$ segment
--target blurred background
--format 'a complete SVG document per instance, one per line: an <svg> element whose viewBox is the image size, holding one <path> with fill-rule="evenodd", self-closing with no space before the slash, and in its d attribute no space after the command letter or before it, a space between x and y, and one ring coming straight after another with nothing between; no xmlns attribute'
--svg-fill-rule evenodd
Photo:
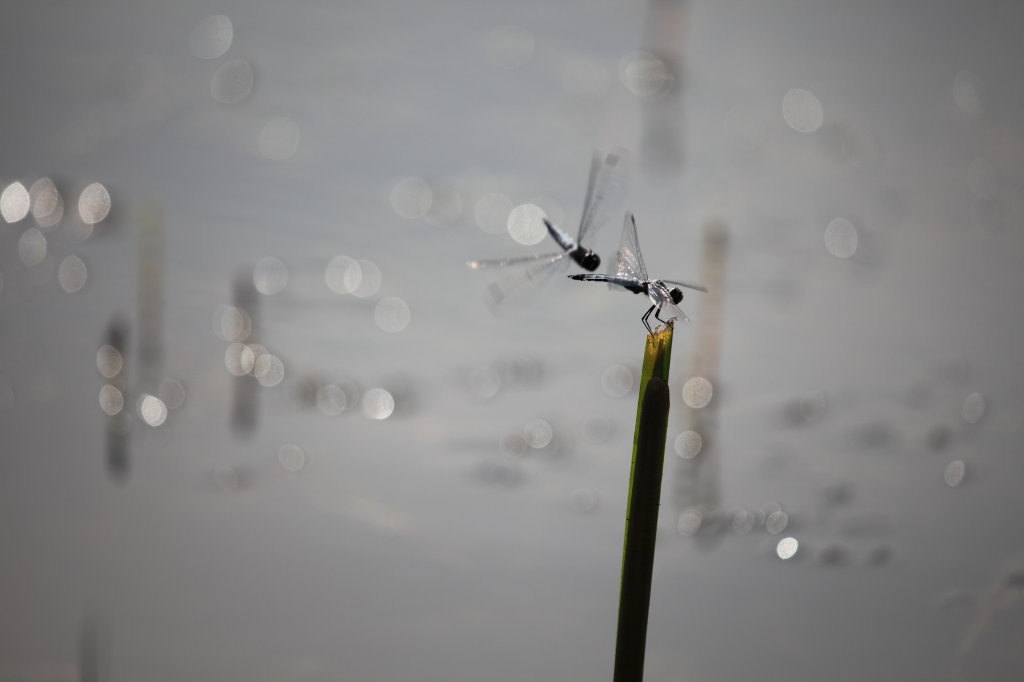
<svg viewBox="0 0 1024 682"><path fill-rule="evenodd" d="M554 274L495 317L482 301L502 272L468 270L465 261L552 251L538 216L576 230L593 150L630 149L629 189L591 245L612 260L626 208L634 212L651 276L704 281L710 294L688 293L682 305L694 322L675 332L670 425L647 650L647 680L1019 680L1024 666L1021 337L1024 330L1024 90L1020 3L632 0L497 2L44 1L8 4L0 28L0 587L0 680L248 680L470 681L610 679L630 447L647 301Z"/></svg>

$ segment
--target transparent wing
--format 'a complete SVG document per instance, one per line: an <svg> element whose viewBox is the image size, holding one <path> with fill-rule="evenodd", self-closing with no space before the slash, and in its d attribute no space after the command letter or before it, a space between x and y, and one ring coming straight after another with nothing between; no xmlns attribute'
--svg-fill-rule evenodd
<svg viewBox="0 0 1024 682"><path fill-rule="evenodd" d="M663 304L657 312L660 319L666 322L673 319L680 323L688 325L691 324L690 318L676 305L668 301Z"/></svg>
<svg viewBox="0 0 1024 682"><path fill-rule="evenodd" d="M705 286L674 280L660 280L667 284L671 284L677 286L687 288L705 293L707 293L707 289Z"/></svg>
<svg viewBox="0 0 1024 682"><path fill-rule="evenodd" d="M639 247L635 219L631 212L627 212L625 216L620 246L615 258L614 269L609 274L617 277L648 281L647 271Z"/></svg>
<svg viewBox="0 0 1024 682"><path fill-rule="evenodd" d="M690 324L691 322L687 315L677 306L672 302L670 292L663 286L652 285L649 289L649 294L652 301L659 307L656 311L656 316L664 322L674 319L683 324Z"/></svg>
<svg viewBox="0 0 1024 682"><path fill-rule="evenodd" d="M564 271L568 264L567 253L559 252L548 256L548 260L540 261L525 269L516 270L502 277L487 287L484 294L484 302L493 314L497 315L506 310L515 302L522 302L538 289L539 285L556 273Z"/></svg>
<svg viewBox="0 0 1024 682"><path fill-rule="evenodd" d="M599 152L594 152L582 214L576 241L581 245L586 237L592 234L606 222L610 211L624 192L626 185L626 169L628 154L624 149L617 148L604 155Z"/></svg>
<svg viewBox="0 0 1024 682"><path fill-rule="evenodd" d="M525 256L502 259L474 260L467 261L467 266L471 269L476 270L503 267L550 260L557 256L566 254L560 252L550 252L552 253L536 254Z"/></svg>

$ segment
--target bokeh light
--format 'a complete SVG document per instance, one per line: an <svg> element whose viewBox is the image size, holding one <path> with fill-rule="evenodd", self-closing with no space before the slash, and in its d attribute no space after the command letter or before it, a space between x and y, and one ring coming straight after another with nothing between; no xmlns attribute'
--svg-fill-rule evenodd
<svg viewBox="0 0 1024 682"><path fill-rule="evenodd" d="M166 406L170 410L176 410L182 407L186 398L186 391L184 386L181 382L173 378L167 377L161 380L158 391L157 396Z"/></svg>
<svg viewBox="0 0 1024 682"><path fill-rule="evenodd" d="M979 393L970 393L964 400L961 407L961 413L963 420L970 424L975 424L979 423L985 414L987 406L986 401L983 395Z"/></svg>
<svg viewBox="0 0 1024 682"><path fill-rule="evenodd" d="M785 93L782 103L782 111L785 121L793 130L803 133L811 133L817 131L823 125L823 111L821 103L813 93L805 89L793 88Z"/></svg>
<svg viewBox="0 0 1024 682"><path fill-rule="evenodd" d="M409 219L417 219L425 216L432 207L434 195L433 188L422 178L413 176L404 178L395 183L390 193L390 201L392 208L399 216Z"/></svg>
<svg viewBox="0 0 1024 682"><path fill-rule="evenodd" d="M390 392L382 388L371 388L363 395L362 404L364 412L369 418L376 420L384 420L390 417L393 413L395 409L395 402L394 398Z"/></svg>
<svg viewBox="0 0 1024 682"><path fill-rule="evenodd" d="M705 408L711 402L713 395L713 387L710 381L704 377L696 376L686 381L682 389L682 397L685 404L689 407L695 409Z"/></svg>
<svg viewBox="0 0 1024 682"><path fill-rule="evenodd" d="M375 263L366 259L358 259L360 279L358 284L351 292L355 297L364 298L374 295L380 288L383 282L382 273Z"/></svg>
<svg viewBox="0 0 1024 682"><path fill-rule="evenodd" d="M530 448L537 449L541 449L546 447L552 442L554 435L553 428L550 423L542 419L534 419L526 423L523 432L523 437Z"/></svg>
<svg viewBox="0 0 1024 682"><path fill-rule="evenodd" d="M504 435L498 440L498 449L501 454L510 457L521 457L525 455L528 450L529 446L526 439L521 432L512 432Z"/></svg>
<svg viewBox="0 0 1024 682"><path fill-rule="evenodd" d="M362 270L358 261L347 256L339 255L330 260L325 270L324 278L326 286L333 292L339 294L349 294L358 289L362 281Z"/></svg>
<svg viewBox="0 0 1024 682"><path fill-rule="evenodd" d="M787 537L780 540L777 544L776 549L776 553L779 558L783 560L787 560L792 558L797 554L799 547L799 543L795 537Z"/></svg>
<svg viewBox="0 0 1024 682"><path fill-rule="evenodd" d="M156 396L148 394L143 394L140 399L138 410L139 417L148 425L152 427L159 427L166 421L168 414L167 406Z"/></svg>
<svg viewBox="0 0 1024 682"><path fill-rule="evenodd" d="M633 389L635 385L635 378L633 370L628 366L621 364L613 364L606 368L602 374L601 379L601 388L608 395L615 398L620 398L629 394Z"/></svg>
<svg viewBox="0 0 1024 682"><path fill-rule="evenodd" d="M824 233L824 241L826 248L830 254L838 258L849 258L857 252L859 238L857 230L850 220L842 217L837 217L828 223Z"/></svg>
<svg viewBox="0 0 1024 682"><path fill-rule="evenodd" d="M983 108L982 100L977 87L977 77L969 71L961 70L955 75L952 85L952 92L957 108L969 118L975 118L982 112Z"/></svg>
<svg viewBox="0 0 1024 682"><path fill-rule="evenodd" d="M528 203L516 206L509 212L507 222L507 229L510 236L517 242L524 245L533 245L542 241L547 234L547 229L544 224L545 212L537 204Z"/></svg>
<svg viewBox="0 0 1024 682"><path fill-rule="evenodd" d="M190 35L190 51L193 56L202 59L216 59L222 56L230 49L234 36L233 27L229 17L222 15L211 15L197 22Z"/></svg>
<svg viewBox="0 0 1024 682"><path fill-rule="evenodd" d="M944 471L944 478L946 485L952 488L962 484L966 475L966 463L962 460L952 460L946 467Z"/></svg>
<svg viewBox="0 0 1024 682"><path fill-rule="evenodd" d="M31 185L29 192L31 207L31 212L38 226L45 228L53 227L57 222L51 222L55 213L63 213L62 199L53 181L48 176L39 179Z"/></svg>
<svg viewBox="0 0 1024 682"><path fill-rule="evenodd" d="M104 413L110 416L118 415L123 408L124 402L124 398L120 389L110 384L106 384L101 387L98 397L100 406Z"/></svg>
<svg viewBox="0 0 1024 682"><path fill-rule="evenodd" d="M101 375L105 378L112 378L118 375L123 369L123 361L121 353L114 347L108 344L104 344L99 350L97 354L96 361L97 367Z"/></svg>
<svg viewBox="0 0 1024 682"><path fill-rule="evenodd" d="M702 513L698 509L692 508L681 512L677 519L676 528L679 533L685 537L690 537L696 534L700 529L703 519Z"/></svg>
<svg viewBox="0 0 1024 682"><path fill-rule="evenodd" d="M58 281L66 293L74 293L79 291L85 286L87 279L87 268L84 262L76 255L69 255L63 259L58 269Z"/></svg>
<svg viewBox="0 0 1024 682"><path fill-rule="evenodd" d="M278 451L277 458L280 465L284 470L290 473L295 473L300 471L306 466L306 455L303 449L298 445L289 443L281 446Z"/></svg>
<svg viewBox="0 0 1024 682"><path fill-rule="evenodd" d="M699 433L693 430L688 430L683 432L675 439L674 448L678 456L684 459L691 459L697 456L700 452L703 446L703 438Z"/></svg>
<svg viewBox="0 0 1024 682"><path fill-rule="evenodd" d="M33 227L28 229L21 235L18 245L18 253L21 260L27 267L32 267L37 265L43 261L47 254L47 239L38 228Z"/></svg>
<svg viewBox="0 0 1024 682"><path fill-rule="evenodd" d="M377 304L374 313L375 322L380 329L386 332L397 333L406 329L411 319L411 312L407 303L401 298L391 296L382 298Z"/></svg>
<svg viewBox="0 0 1024 682"><path fill-rule="evenodd" d="M246 340L252 332L252 318L244 309L229 305L220 305L213 316L213 328L216 335L224 341L235 342L241 342Z"/></svg>
<svg viewBox="0 0 1024 682"><path fill-rule="evenodd" d="M270 388L278 385L283 381L285 374L285 367L282 360L278 356L268 353L262 353L256 357L253 366L252 373L263 387Z"/></svg>
<svg viewBox="0 0 1024 682"><path fill-rule="evenodd" d="M301 132L297 123L289 117L280 117L268 121L260 131L258 142L259 153L267 159L283 161L291 158L298 150L301 140Z"/></svg>
<svg viewBox="0 0 1024 682"><path fill-rule="evenodd" d="M777 535L785 530L789 523L789 517L787 513L781 510L777 509L768 514L765 520L765 528L770 534Z"/></svg>
<svg viewBox="0 0 1024 682"><path fill-rule="evenodd" d="M78 205L80 218L86 225L94 225L104 220L108 215L111 209L111 197L106 187L100 183L96 182L87 186L80 195Z"/></svg>
<svg viewBox="0 0 1024 682"><path fill-rule="evenodd" d="M619 63L619 73L622 83L632 94L642 97L653 97L666 93L674 87L674 79L672 71L668 65L654 53L646 51L638 51L626 55Z"/></svg>
<svg viewBox="0 0 1024 682"><path fill-rule="evenodd" d="M256 356L251 346L246 344L236 342L229 345L225 352L225 366L230 373L235 376L244 376L252 372L255 364Z"/></svg>
<svg viewBox="0 0 1024 682"><path fill-rule="evenodd" d="M731 512L731 526L734 532L741 535L747 534L753 529L757 522L757 515L748 509L744 508L737 508Z"/></svg>
<svg viewBox="0 0 1024 682"><path fill-rule="evenodd" d="M479 366L471 370L466 377L466 386L470 394L476 398L485 399L492 398L497 395L501 388L502 383L500 374L492 367L488 365Z"/></svg>
<svg viewBox="0 0 1024 682"><path fill-rule="evenodd" d="M571 496L571 506L574 511L581 514L587 514L592 513L597 510L600 502L600 496L597 490L585 487L574 490Z"/></svg>
<svg viewBox="0 0 1024 682"><path fill-rule="evenodd" d="M30 208L30 196L28 191L22 183L17 181L7 186L0 194L0 214L7 223L16 223L23 219L28 215Z"/></svg>
<svg viewBox="0 0 1024 682"><path fill-rule="evenodd" d="M265 295L273 295L278 293L286 287L288 280L288 268L280 259L273 257L265 257L260 260L254 268L253 275L253 283L258 292Z"/></svg>
<svg viewBox="0 0 1024 682"><path fill-rule="evenodd" d="M211 95L215 101L225 104L236 104L245 100L252 91L254 83L254 73L252 67L247 61L240 59L236 59L223 63L214 73L211 80Z"/></svg>
<svg viewBox="0 0 1024 682"><path fill-rule="evenodd" d="M317 389L315 398L317 409L323 414L329 416L335 416L340 414L348 407L348 400L345 392L338 384L326 384L321 386Z"/></svg>

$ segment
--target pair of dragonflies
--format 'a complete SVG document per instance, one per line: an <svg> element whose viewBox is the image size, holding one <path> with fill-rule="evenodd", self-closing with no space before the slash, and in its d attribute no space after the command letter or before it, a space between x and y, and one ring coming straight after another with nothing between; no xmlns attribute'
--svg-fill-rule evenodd
<svg viewBox="0 0 1024 682"><path fill-rule="evenodd" d="M603 156L596 152L591 165L587 191L576 239L544 217L544 223L549 234L560 247L561 251L504 259L474 260L467 263L471 269L499 268L524 265L523 269L502 277L487 288L486 301L492 311L497 311L509 298L530 288L568 264L570 258L588 273L568 275L573 280L605 282L613 289L618 287L636 294L645 293L652 303L641 319L648 332L653 332L648 321L652 313L657 320L666 324L674 318L689 324L689 319L677 305L683 300L683 288L706 292L706 287L681 281L650 278L639 247L635 218L631 212L626 213L619 247L614 263L607 274L593 274L601 264L599 256L583 244L607 219L609 210L624 189L624 151L615 150Z"/></svg>

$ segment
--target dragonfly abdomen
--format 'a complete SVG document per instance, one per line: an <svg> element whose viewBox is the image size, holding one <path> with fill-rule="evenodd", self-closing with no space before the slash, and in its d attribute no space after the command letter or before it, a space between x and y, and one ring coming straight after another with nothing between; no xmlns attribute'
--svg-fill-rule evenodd
<svg viewBox="0 0 1024 682"><path fill-rule="evenodd" d="M568 252L572 252L579 248L577 243L570 235L563 230L559 228L545 218L544 223L549 233L552 237L559 245L563 249Z"/></svg>

